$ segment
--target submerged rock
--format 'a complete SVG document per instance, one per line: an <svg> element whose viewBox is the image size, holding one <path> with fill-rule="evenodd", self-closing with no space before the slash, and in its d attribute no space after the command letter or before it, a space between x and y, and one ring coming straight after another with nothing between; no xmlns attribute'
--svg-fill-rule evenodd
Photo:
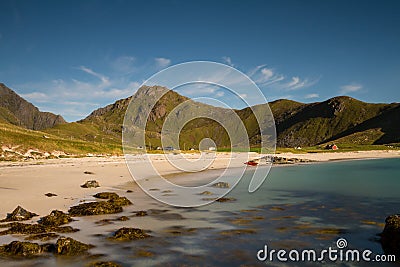
<svg viewBox="0 0 400 267"><path fill-rule="evenodd" d="M26 224L18 222L15 222L4 225L4 227L8 227L9 229L2 232L0 232L0 235L15 234L37 234L44 233L47 231L46 227L38 224Z"/></svg>
<svg viewBox="0 0 400 267"><path fill-rule="evenodd" d="M120 197L119 195L113 192L100 192L102 193L98 193L94 195L93 196L93 197L101 199L116 199Z"/></svg>
<svg viewBox="0 0 400 267"><path fill-rule="evenodd" d="M26 242L14 241L6 245L0 246L0 255L7 256L16 256L29 257L36 256L44 252L44 250L42 246L36 243Z"/></svg>
<svg viewBox="0 0 400 267"><path fill-rule="evenodd" d="M120 221L128 221L129 219L130 218L126 216L123 216L119 217L115 220Z"/></svg>
<svg viewBox="0 0 400 267"><path fill-rule="evenodd" d="M24 239L29 240L39 240L43 242L46 241L53 239L55 239L59 237L59 235L55 233L43 233L41 234L37 234L31 235Z"/></svg>
<svg viewBox="0 0 400 267"><path fill-rule="evenodd" d="M218 183L214 183L212 186L212 187L221 188L230 188L230 187L229 183L225 182L216 182Z"/></svg>
<svg viewBox="0 0 400 267"><path fill-rule="evenodd" d="M148 234L143 230L138 228L127 228L125 227L118 230L114 233L112 237L109 238L109 239L121 241L125 241L141 239L147 238L152 236Z"/></svg>
<svg viewBox="0 0 400 267"><path fill-rule="evenodd" d="M213 193L209 191L204 191L200 193L198 194L200 195L213 195Z"/></svg>
<svg viewBox="0 0 400 267"><path fill-rule="evenodd" d="M104 261L100 261L98 262L94 262L89 264L88 267L120 267L122 266L117 263L109 261L105 262Z"/></svg>
<svg viewBox="0 0 400 267"><path fill-rule="evenodd" d="M119 198L111 199L107 202L114 204L112 205L121 206L126 206L134 204L131 201L125 197L117 197Z"/></svg>
<svg viewBox="0 0 400 267"><path fill-rule="evenodd" d="M99 202L95 202L83 203L76 206L71 207L68 212L72 216L88 216L92 215L111 214L118 213L123 211L122 206L120 205L116 205L116 204L109 201L101 201Z"/></svg>
<svg viewBox="0 0 400 267"><path fill-rule="evenodd" d="M65 224L67 224L73 220L70 215L66 214L61 211L55 210L54 210L50 213L51 214L41 218L38 223L46 226L50 226L55 227Z"/></svg>
<svg viewBox="0 0 400 267"><path fill-rule="evenodd" d="M147 211L145 211L141 210L143 211L138 211L134 214L137 216L147 216L148 215Z"/></svg>
<svg viewBox="0 0 400 267"><path fill-rule="evenodd" d="M90 248L94 247L93 245L85 244L68 237L62 237L57 240L55 247L55 254L62 255L73 256L85 254Z"/></svg>
<svg viewBox="0 0 400 267"><path fill-rule="evenodd" d="M95 180L88 180L90 181L86 181L83 185L80 186L83 188L95 188L100 187L100 184Z"/></svg>
<svg viewBox="0 0 400 267"><path fill-rule="evenodd" d="M7 214L6 218L2 220L0 220L0 222L6 222L17 221L21 221L28 220L36 216L38 216L37 214L30 212L26 210L20 206L19 206L11 213Z"/></svg>
<svg viewBox="0 0 400 267"><path fill-rule="evenodd" d="M396 258L400 258L400 215L392 215L388 217L387 217L385 221L385 226L383 231L381 234L381 244L383 249L386 254L391 254L396 255Z"/></svg>

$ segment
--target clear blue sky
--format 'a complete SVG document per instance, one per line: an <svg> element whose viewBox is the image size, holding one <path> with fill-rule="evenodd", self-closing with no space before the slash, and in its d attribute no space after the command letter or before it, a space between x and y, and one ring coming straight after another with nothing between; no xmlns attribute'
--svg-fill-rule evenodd
<svg viewBox="0 0 400 267"><path fill-rule="evenodd" d="M400 97L400 1L328 1L103 1L13 1L1 0L0 5L0 80L41 109L63 115L69 121L81 119L94 109L131 95L143 81L163 67L192 60L208 60L230 64L247 74L258 83L268 100L287 98L303 102L320 101L338 95L348 95L364 101L375 102L398 102Z"/></svg>

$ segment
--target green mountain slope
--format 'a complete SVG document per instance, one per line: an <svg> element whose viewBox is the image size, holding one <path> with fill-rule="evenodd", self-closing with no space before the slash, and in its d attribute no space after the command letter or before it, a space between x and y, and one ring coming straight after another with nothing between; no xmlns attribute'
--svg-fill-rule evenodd
<svg viewBox="0 0 400 267"><path fill-rule="evenodd" d="M193 101L161 86L144 86L132 97L119 100L112 104L94 111L86 118L80 121L72 123L61 123L41 131L33 131L22 128L27 125L8 108L0 107L0 144L10 146L19 145L23 151L29 149L60 150L75 154L96 153L122 153L121 139L125 114L130 101L135 101L132 114L128 114L127 119L132 122L133 127L141 122L146 122L146 146L153 149L161 145L161 131L166 118L170 116L179 116L171 113L173 109L183 103L187 104L183 116L190 116L204 110L224 117L229 111ZM400 143L400 103L384 104L373 104L360 101L350 97L340 96L321 102L306 104L284 99L271 102L269 106L274 116L276 127L278 147L313 146L330 142L335 142L339 144L353 144L364 145ZM230 148L230 139L225 129L215 121L207 118L199 118L191 121L184 126L180 134L179 144L181 148L196 148L201 140L206 137L213 139L219 148ZM240 109L234 111L243 122L247 130L251 146L260 147L260 130L251 108ZM154 107L149 116L147 122L142 112L152 103L155 94L167 92ZM252 107L256 109L265 109L265 104Z"/></svg>

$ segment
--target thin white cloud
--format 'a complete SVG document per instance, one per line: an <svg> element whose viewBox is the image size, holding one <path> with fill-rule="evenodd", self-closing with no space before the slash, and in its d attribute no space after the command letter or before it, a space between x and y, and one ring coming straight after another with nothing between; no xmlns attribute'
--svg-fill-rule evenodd
<svg viewBox="0 0 400 267"><path fill-rule="evenodd" d="M235 66L232 61L231 57L225 56L223 57L222 58L223 62L230 66L234 67Z"/></svg>
<svg viewBox="0 0 400 267"><path fill-rule="evenodd" d="M318 98L319 96L319 94L313 93L309 94L308 94L303 97L306 99Z"/></svg>
<svg viewBox="0 0 400 267"><path fill-rule="evenodd" d="M40 92L31 92L33 93L21 94L20 95L20 96L29 101L34 102L41 103L45 103L49 101L48 95L44 93Z"/></svg>
<svg viewBox="0 0 400 267"><path fill-rule="evenodd" d="M171 60L167 58L159 57L154 59L157 67L162 68L164 68L170 65L171 64Z"/></svg>
<svg viewBox="0 0 400 267"><path fill-rule="evenodd" d="M96 77L100 79L103 84L104 85L106 86L110 84L109 78L104 75L101 74L96 72L89 68L84 66L80 66L78 69L82 70L84 72Z"/></svg>
<svg viewBox="0 0 400 267"><path fill-rule="evenodd" d="M358 91L362 89L364 87L360 84L356 83L352 83L347 85L341 86L340 94L345 94Z"/></svg>
<svg viewBox="0 0 400 267"><path fill-rule="evenodd" d="M218 91L216 94L217 97L222 97L226 94L222 91Z"/></svg>
<svg viewBox="0 0 400 267"><path fill-rule="evenodd" d="M120 74L125 75L133 72L137 69L136 68L134 64L136 60L136 58L131 56L123 56L116 58L112 63L111 61L111 66L114 70Z"/></svg>
<svg viewBox="0 0 400 267"><path fill-rule="evenodd" d="M280 74L275 73L275 72L272 68L268 68L266 64L264 64L256 67L250 70L247 74L254 82L260 86L267 86L281 81L284 80L284 76Z"/></svg>
<svg viewBox="0 0 400 267"><path fill-rule="evenodd" d="M310 80L307 78L303 79L299 78L301 77L295 76L291 78L291 80L285 83L281 84L281 88L287 90L295 90L303 88L306 88L316 84L319 80L320 79Z"/></svg>

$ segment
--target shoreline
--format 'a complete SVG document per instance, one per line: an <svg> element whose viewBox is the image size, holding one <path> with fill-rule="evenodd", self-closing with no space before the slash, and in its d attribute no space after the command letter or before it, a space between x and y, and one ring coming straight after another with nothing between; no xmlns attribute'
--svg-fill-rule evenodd
<svg viewBox="0 0 400 267"><path fill-rule="evenodd" d="M128 197L139 206L145 206L154 200L148 196L141 190L132 177L126 164L124 157L97 158L91 157L87 158L76 158L43 160L24 162L0 162L0 219L4 218L7 214L12 211L19 205L28 210L44 216L56 209L66 212L72 206L86 200L91 200L93 195L100 192L109 191ZM283 164L276 164L272 166L289 166L347 160L358 160L391 158L400 157L400 151L364 151L362 152L342 152L310 154L295 154L289 153L275 154L279 157L306 159L315 161L305 163ZM225 168L230 160L229 153L217 153L217 157L212 163L209 169L200 172L200 176L192 175L192 177L204 177L198 180L205 180L208 174L218 172ZM167 178L181 177L182 171L170 166L168 161L161 159L160 155L152 155L153 163L161 170L160 174ZM89 180L95 180L100 183L100 187L86 189L79 186ZM238 157L230 167L244 167L242 158ZM259 154L253 153L250 158L255 159L264 156ZM58 196L46 197L45 193L53 193ZM132 189L134 194L126 193L127 189ZM140 168L142 164L138 161L135 167ZM140 203L140 200L147 203ZM144 196L149 199L144 200Z"/></svg>

